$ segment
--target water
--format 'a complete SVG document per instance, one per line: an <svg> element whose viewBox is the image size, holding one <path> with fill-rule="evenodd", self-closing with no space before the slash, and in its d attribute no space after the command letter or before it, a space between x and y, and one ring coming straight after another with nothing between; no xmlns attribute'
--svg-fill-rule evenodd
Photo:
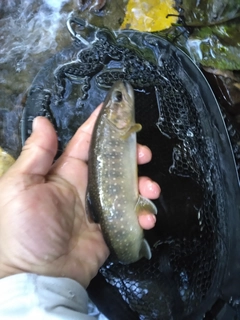
<svg viewBox="0 0 240 320"><path fill-rule="evenodd" d="M15 1L3 1L0 5L0 37L1 41L0 56L0 76L1 108L6 108L13 107L14 102L18 102L28 88L44 61L70 43L71 39L66 28L66 20L71 11L75 8L73 1L63 0L56 1L44 0L33 1L29 0Z"/></svg>
<svg viewBox="0 0 240 320"><path fill-rule="evenodd" d="M76 10L77 6L76 0L50 0L39 0L35 1L27 0L2 0L0 4L0 38L1 42L0 51L0 146L15 158L18 156L21 147L19 129L19 125L22 112L22 101L26 92L34 78L44 62L58 51L65 47L72 42L66 27L66 21L69 15L72 11Z"/></svg>
<svg viewBox="0 0 240 320"><path fill-rule="evenodd" d="M22 108L24 97L34 78L42 67L43 63L58 52L70 45L72 40L66 26L66 21L71 14L82 17L91 23L104 26L111 28L118 29L124 16L124 7L126 0L107 1L107 9L100 14L96 12L82 11L80 6L82 2L90 5L91 1L69 0L1 0L0 5L0 39L1 43L0 50L0 147L16 158L19 154L21 147L19 125L22 113ZM92 3L105 3L105 1L92 1Z"/></svg>

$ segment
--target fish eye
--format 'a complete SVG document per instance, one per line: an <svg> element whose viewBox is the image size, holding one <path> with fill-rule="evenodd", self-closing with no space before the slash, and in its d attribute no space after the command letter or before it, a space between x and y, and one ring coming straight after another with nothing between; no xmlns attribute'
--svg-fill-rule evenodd
<svg viewBox="0 0 240 320"><path fill-rule="evenodd" d="M116 91L114 95L114 101L117 102L121 102L122 100L122 92L120 91Z"/></svg>

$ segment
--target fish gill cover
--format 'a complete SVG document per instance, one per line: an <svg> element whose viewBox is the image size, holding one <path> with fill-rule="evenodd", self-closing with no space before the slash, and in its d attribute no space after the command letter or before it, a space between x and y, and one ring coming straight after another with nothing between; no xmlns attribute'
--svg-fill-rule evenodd
<svg viewBox="0 0 240 320"><path fill-rule="evenodd" d="M70 31L76 36L72 46L62 51L46 62L34 81L27 96L22 124L22 142L30 135L33 118L39 115L47 116L55 126L59 139L59 155L77 129L103 99L114 82L118 80L126 80L131 83L135 91L136 121L142 124L143 129L138 135L138 142L149 146L154 156L150 163L139 168L140 175L147 175L160 184L162 191L160 198L155 201L158 211L156 227L144 234L152 249L152 260L144 259L126 266L109 259L89 286L89 295L101 311L111 319L160 319L164 320L193 319L201 319L214 306L230 303L234 308L238 303L240 296L239 270L240 252L236 244L240 241L239 190L239 182L231 146L221 113L210 88L201 72L185 54L165 40L155 35L131 31L111 32L106 29L97 29L91 26L86 27L83 21L71 18L69 22ZM76 28L76 32L71 28L73 23Z"/></svg>

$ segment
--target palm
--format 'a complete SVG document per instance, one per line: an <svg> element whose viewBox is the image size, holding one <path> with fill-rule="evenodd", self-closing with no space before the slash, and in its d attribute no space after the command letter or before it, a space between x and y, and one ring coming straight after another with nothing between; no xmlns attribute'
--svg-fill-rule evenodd
<svg viewBox="0 0 240 320"><path fill-rule="evenodd" d="M7 224L13 225L11 229L1 230L1 238L10 239L10 242L2 241L3 249L1 247L2 257L7 256L11 261L13 265L17 263L19 270L26 270L28 265L31 264L31 272L55 276L65 276L76 280L86 287L90 280L107 257L108 251L98 225L94 223L89 222L84 210L84 199L79 198L79 194L85 194L86 180L82 181L82 189L77 191L70 183L54 173L50 173L46 179L43 177L38 177L38 183L29 188L16 188L5 187L4 193L8 194L7 202L0 196L3 207L1 219L3 225ZM87 167L85 162L78 166L85 178L86 176ZM17 205L18 215L11 214L15 209Z"/></svg>
<svg viewBox="0 0 240 320"><path fill-rule="evenodd" d="M51 166L57 147L57 140L53 128L46 119L40 119L41 126L32 135L23 149L21 156L5 175L0 180L0 189L3 190L0 195L0 277L6 275L25 271L40 274L59 277L68 277L76 280L86 287L106 258L109 252L103 239L99 226L89 220L85 213L85 198L87 183L87 163L89 144L92 130L98 109L79 130L73 138L62 155L55 163ZM154 192L158 195L159 189ZM144 195L149 196L146 191Z"/></svg>

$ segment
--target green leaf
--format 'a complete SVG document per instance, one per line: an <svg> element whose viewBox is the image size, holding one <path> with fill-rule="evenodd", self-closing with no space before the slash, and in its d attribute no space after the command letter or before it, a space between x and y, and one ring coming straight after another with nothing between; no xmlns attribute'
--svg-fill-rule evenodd
<svg viewBox="0 0 240 320"><path fill-rule="evenodd" d="M190 55L195 61L197 63L199 63L204 66L211 67L218 69L231 70L240 70L240 19L236 19L226 23L210 27L195 28L192 34L187 41L186 46Z"/></svg>
<svg viewBox="0 0 240 320"><path fill-rule="evenodd" d="M183 13L185 22L188 26L207 26L222 23L240 16L240 0L182 0L181 8L183 9Z"/></svg>

